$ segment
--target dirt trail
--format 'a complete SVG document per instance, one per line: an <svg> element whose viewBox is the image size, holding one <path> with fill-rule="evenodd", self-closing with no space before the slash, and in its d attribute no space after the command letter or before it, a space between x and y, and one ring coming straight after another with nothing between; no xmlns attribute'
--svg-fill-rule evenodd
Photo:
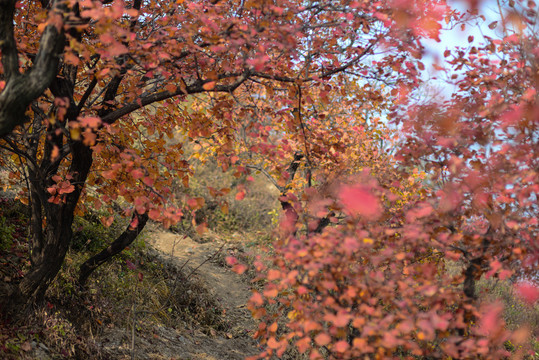
<svg viewBox="0 0 539 360"><path fill-rule="evenodd" d="M235 245L231 243L227 244L221 240L217 239L201 244L190 239L170 232L160 231L154 233L150 241L151 245L165 254L170 255L187 268L193 270L198 267L195 274L199 276L206 285L207 289L213 294L215 298L226 311L226 318L234 324L233 333L247 329L254 328L254 323L249 312L245 307L251 293L249 287L238 275L225 266L218 265L210 259L220 249L225 252Z"/></svg>
<svg viewBox="0 0 539 360"><path fill-rule="evenodd" d="M251 294L248 284L238 275L225 266L209 260L221 247L223 252L235 246L231 244L227 244L218 238L206 243L198 243L189 238L166 231L156 230L149 235L149 244L162 253L164 257L169 257L179 266L183 266L184 272L188 273L196 269L194 276L198 277L226 312L224 317L231 330L222 335L209 336L197 331L195 333L163 327L156 327L153 334L142 337L137 337L136 352L136 359L215 360L238 360L259 353L256 342L251 338L255 324L246 308L246 304ZM107 337L111 340L107 344L103 344L103 350L115 359L131 359L129 334L121 329L111 330Z"/></svg>

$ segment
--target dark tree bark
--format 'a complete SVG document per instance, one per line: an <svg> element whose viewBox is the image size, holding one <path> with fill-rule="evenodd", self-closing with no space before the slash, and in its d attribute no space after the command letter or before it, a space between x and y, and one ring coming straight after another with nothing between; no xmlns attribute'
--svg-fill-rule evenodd
<svg viewBox="0 0 539 360"><path fill-rule="evenodd" d="M282 187L278 187L281 192L281 196L280 203L285 215L290 222L296 222L299 220L299 216L293 206L289 201L284 199L284 197L286 194L287 188L296 176L297 171L304 156L301 152L294 153L294 157L287 170L289 177L287 186ZM332 212L331 214L321 219L320 220L317 226L311 233L320 234L331 222L329 217L334 215Z"/></svg>
<svg viewBox="0 0 539 360"><path fill-rule="evenodd" d="M79 142L74 142L72 146L73 150L73 159L70 171L74 176L75 191L65 195L64 201L56 204L47 201L46 184L44 179L33 184L32 194L34 194L31 202L32 212L31 226L32 230L32 266L19 285L19 290L22 296L31 302L40 300L44 295L46 290L59 271L62 265L72 240L72 225L74 217L74 212L81 195L83 187L93 162L91 149ZM46 225L44 230L41 224L41 214L45 215Z"/></svg>
<svg viewBox="0 0 539 360"><path fill-rule="evenodd" d="M137 228L133 229L128 225L127 229L114 241L108 247L89 259L81 265L78 280L80 285L84 286L88 278L92 273L96 269L103 264L108 261L121 252L133 242L144 228L148 220L148 215L146 214L141 215L137 213L134 213L133 218L138 220Z"/></svg>
<svg viewBox="0 0 539 360"><path fill-rule="evenodd" d="M464 278L463 289L465 294L467 298L475 300L477 298L476 289L476 279L480 277L483 259L481 256L472 260L467 267L464 272L465 280Z"/></svg>
<svg viewBox="0 0 539 360"><path fill-rule="evenodd" d="M299 220L299 216L296 210L293 206L288 200L284 200L286 197L287 188L294 178L300 165L301 161L304 157L303 153L297 152L294 155L294 157L287 170L289 176L287 185L281 188L280 187L281 195L280 203L288 222L295 223Z"/></svg>
<svg viewBox="0 0 539 360"><path fill-rule="evenodd" d="M16 0L0 0L0 50L2 54L2 63L4 70L3 78L6 82L4 90L0 94L0 137L7 136L17 125L21 125L28 120L24 113L32 102L40 96L48 88L58 72L58 66L65 42L63 27L64 16L66 9L62 1L54 0L50 5L49 13L54 15L58 24L51 24L46 27L41 37L40 46L32 67L22 75L19 70L18 52L14 35L13 20Z"/></svg>

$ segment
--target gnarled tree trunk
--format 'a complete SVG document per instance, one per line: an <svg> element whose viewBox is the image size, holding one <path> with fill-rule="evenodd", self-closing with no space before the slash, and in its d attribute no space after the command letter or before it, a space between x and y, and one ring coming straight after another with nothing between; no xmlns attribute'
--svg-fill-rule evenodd
<svg viewBox="0 0 539 360"><path fill-rule="evenodd" d="M31 260L31 268L20 282L14 285L4 284L0 286L0 295L4 298L0 301L1 311L13 314L21 313L31 304L42 299L47 289L60 270L72 241L72 226L76 207L93 161L91 149L79 142L74 142L73 147L73 159L69 172L74 175L73 183L75 187L71 193L65 194L58 204L48 201L50 195L47 191L47 177L42 175L47 173L47 169L30 166L29 171L31 202L30 238Z"/></svg>

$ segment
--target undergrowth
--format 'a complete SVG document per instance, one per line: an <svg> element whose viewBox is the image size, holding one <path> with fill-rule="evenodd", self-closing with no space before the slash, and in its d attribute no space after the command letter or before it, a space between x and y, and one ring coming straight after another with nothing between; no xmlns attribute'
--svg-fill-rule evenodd
<svg viewBox="0 0 539 360"><path fill-rule="evenodd" d="M74 243L67 255L62 269L47 292L45 301L34 308L24 323L12 324L8 318L0 321L0 359L31 359L45 357L56 359L107 359L107 354L102 353L99 344L109 329L120 328L129 333L134 325L136 335L141 335L156 326L177 327L188 330L195 329L210 334L229 330L222 316L223 310L203 286L195 279L189 279L173 262L168 262L154 251L146 247L144 233L127 249L94 272L83 290L77 283L79 266L88 258L105 247L124 229L126 224L119 219L108 229L99 222L99 214L93 213L74 221ZM14 266L22 276L24 267L28 265L23 259L27 248L27 242L25 209L16 212L2 213L0 219L0 250L1 254L0 275L5 276L13 271ZM2 207L2 211L7 209L12 207Z"/></svg>

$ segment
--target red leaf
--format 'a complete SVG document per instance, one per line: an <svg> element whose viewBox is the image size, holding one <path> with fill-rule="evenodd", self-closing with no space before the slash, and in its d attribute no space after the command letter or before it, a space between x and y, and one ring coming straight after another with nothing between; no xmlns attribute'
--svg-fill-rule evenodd
<svg viewBox="0 0 539 360"><path fill-rule="evenodd" d="M504 326L500 322L500 316L503 310L503 306L499 303L494 303L492 304L486 305L483 314L480 319L480 329L484 334L488 334L495 331L501 326Z"/></svg>
<svg viewBox="0 0 539 360"><path fill-rule="evenodd" d="M155 221L157 221L160 217L161 213L158 209L154 208L152 208L148 213L149 218Z"/></svg>
<svg viewBox="0 0 539 360"><path fill-rule="evenodd" d="M130 225L130 229L132 230L136 229L139 223L138 217L134 217L131 222Z"/></svg>
<svg viewBox="0 0 539 360"><path fill-rule="evenodd" d="M339 198L344 208L344 210L354 216L363 216L369 219L376 219L381 214L381 209L377 198L363 186L347 186L343 186L339 194Z"/></svg>
<svg viewBox="0 0 539 360"><path fill-rule="evenodd" d="M140 169L133 169L131 172L131 176L135 179L139 179L143 177L146 174Z"/></svg>
<svg viewBox="0 0 539 360"><path fill-rule="evenodd" d="M120 43L117 42L115 43L109 47L109 54L111 57L115 57L121 55L122 55L128 52L128 50L126 46Z"/></svg>
<svg viewBox="0 0 539 360"><path fill-rule="evenodd" d="M126 264L127 266L130 270L134 270L136 269L136 265L130 261L128 260L126 260Z"/></svg>
<svg viewBox="0 0 539 360"><path fill-rule="evenodd" d="M524 282L520 282L520 283L516 285L518 294L527 304L532 305L536 303L539 299L539 291L538 287L530 283Z"/></svg>
<svg viewBox="0 0 539 360"><path fill-rule="evenodd" d="M112 170L101 171L101 176L106 179L112 180L113 179L116 177L116 172Z"/></svg>
<svg viewBox="0 0 539 360"><path fill-rule="evenodd" d="M100 118L98 117L86 117L84 118L79 118L78 120L83 127L88 127L93 129L97 129L101 124L102 122Z"/></svg>
<svg viewBox="0 0 539 360"><path fill-rule="evenodd" d="M149 176L147 176L143 178L143 181L145 185L152 187L154 184L155 180L151 177Z"/></svg>
<svg viewBox="0 0 539 360"><path fill-rule="evenodd" d="M101 42L102 42L105 44L110 44L115 41L114 37L109 33L105 32L99 36Z"/></svg>
<svg viewBox="0 0 539 360"><path fill-rule="evenodd" d="M243 200L245 197L245 191L241 191L237 193L235 197L236 200Z"/></svg>

